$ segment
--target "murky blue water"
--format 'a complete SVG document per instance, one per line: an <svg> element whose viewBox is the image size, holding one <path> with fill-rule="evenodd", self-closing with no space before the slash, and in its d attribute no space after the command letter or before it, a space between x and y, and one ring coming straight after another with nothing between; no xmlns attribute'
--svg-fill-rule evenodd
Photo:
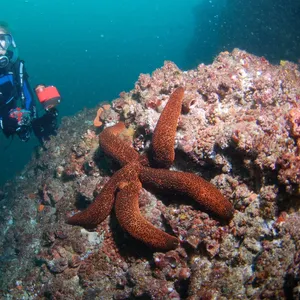
<svg viewBox="0 0 300 300"><path fill-rule="evenodd" d="M164 60L173 60L181 69L191 69L201 62L208 63L222 50L231 50L236 46L258 55L262 55L274 62L284 59L296 61L300 58L300 1L282 0L123 0L116 1L110 0L12 0L3 2L0 12L0 20L8 22L13 31L20 55L25 60L33 87L39 83L52 84L58 87L63 97L63 101L59 109L61 116L72 115L85 107L94 107L101 101L111 101L122 91L132 89L140 73L146 73L162 66ZM0 161L1 167L0 184L21 170L30 157L33 147L38 144L34 139L26 144L20 143L16 137L7 151L2 148L10 142L0 135Z"/></svg>

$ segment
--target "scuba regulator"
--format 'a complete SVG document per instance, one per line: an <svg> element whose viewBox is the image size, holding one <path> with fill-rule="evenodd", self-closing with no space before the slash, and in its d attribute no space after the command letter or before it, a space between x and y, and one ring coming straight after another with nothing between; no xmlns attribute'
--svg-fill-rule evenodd
<svg viewBox="0 0 300 300"><path fill-rule="evenodd" d="M17 60L18 56L18 52L15 41L10 33L0 33L0 68L6 68L10 62L13 63Z"/></svg>

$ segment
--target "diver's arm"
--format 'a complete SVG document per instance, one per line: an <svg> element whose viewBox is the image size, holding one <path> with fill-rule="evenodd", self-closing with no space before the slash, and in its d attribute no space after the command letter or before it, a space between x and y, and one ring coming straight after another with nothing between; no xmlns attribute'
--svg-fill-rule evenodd
<svg viewBox="0 0 300 300"><path fill-rule="evenodd" d="M25 104L24 102L25 107L23 107L27 110L31 111L32 115L33 120L34 119L37 117L36 104L32 89L29 83L28 78L24 78L23 89L23 94L25 98Z"/></svg>
<svg viewBox="0 0 300 300"><path fill-rule="evenodd" d="M21 71L23 72L23 82L21 82L21 90L20 90L22 102L22 108L27 110L31 112L32 116L33 119L37 117L36 106L35 98L31 87L28 79L29 77L24 65L24 61L20 61L23 65L23 67Z"/></svg>
<svg viewBox="0 0 300 300"><path fill-rule="evenodd" d="M23 91L25 98L25 109L30 110L32 114L32 117L35 118L37 117L36 104L35 98L30 84L28 79L29 77L28 73L27 73L24 65L24 78Z"/></svg>

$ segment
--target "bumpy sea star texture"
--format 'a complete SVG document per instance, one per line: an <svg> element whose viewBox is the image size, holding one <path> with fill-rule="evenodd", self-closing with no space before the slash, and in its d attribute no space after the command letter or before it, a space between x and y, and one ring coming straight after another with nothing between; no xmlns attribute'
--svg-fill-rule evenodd
<svg viewBox="0 0 300 300"><path fill-rule="evenodd" d="M120 201L122 209L116 209L116 216L123 228L134 237L155 249L168 251L174 249L178 246L178 240L154 227L141 216L138 205L138 195L142 184L155 187L173 194L179 193L184 197L189 197L200 203L203 209L212 213L225 220L229 221L233 215L233 205L210 183L192 173L171 171L167 169L160 169L145 167L150 165L152 160L156 166L170 167L175 158L174 141L179 116L184 95L184 88L178 87L171 95L159 119L153 134L153 145L151 153L146 153L140 158L137 151L119 137L125 128L124 123L120 122L103 130L99 136L100 146L106 154L118 161L122 168L109 180L93 203L84 211L75 215L68 219L67 224L78 225L88 228L93 228L105 219L112 208L115 196L117 198L115 207L120 207ZM125 187L123 192L121 186ZM125 195L128 196L125 202Z"/></svg>
<svg viewBox="0 0 300 300"><path fill-rule="evenodd" d="M172 164L175 158L174 143L179 114L180 115L182 105L182 101L184 97L184 88L180 87L171 94L171 95L161 114L160 118L157 123L153 135L152 141L153 155L154 155L153 159L156 164L160 167L169 168Z"/></svg>
<svg viewBox="0 0 300 300"><path fill-rule="evenodd" d="M0 193L0 291L2 299L132 299L136 298L163 299L298 299L300 292L300 237L299 233L300 221L299 203L300 195L300 129L300 74L298 65L284 61L277 65L270 64L266 59L235 49L232 53L222 52L211 65L200 65L194 70L182 71L173 62L166 62L163 67L154 71L152 75L141 74L134 89L128 93L122 92L100 116L103 128L94 128L93 123L98 107L93 110L86 110L71 118L65 118L57 136L45 144L48 151L40 150L20 175L3 187ZM66 225L66 218L92 204L112 177L118 173L119 165L102 153L97 136L104 129L123 120L127 128L121 137L141 155L149 147L153 132L161 112L172 92L181 85L185 89L182 113L179 118L175 139L175 161L171 171L197 174L213 184L236 208L230 224L223 223L203 211L193 202L173 194L160 195L156 191L140 189L138 196L130 190L136 181L126 178L119 187L119 208L125 205L129 194L136 200L131 205L139 205L140 215L157 228L174 234L182 241L176 249L166 252L154 252L124 232L113 212L94 229L89 231L79 227Z"/></svg>
<svg viewBox="0 0 300 300"><path fill-rule="evenodd" d="M142 235L143 242L150 246L154 245L160 249L175 249L178 245L178 240L174 237L160 230L159 230L141 216L139 209L139 193L142 186L137 176L136 180L124 182L122 186L120 186L121 191L117 194L116 205L115 209L118 220L122 227L134 237L138 239ZM128 201L133 200L135 201Z"/></svg>

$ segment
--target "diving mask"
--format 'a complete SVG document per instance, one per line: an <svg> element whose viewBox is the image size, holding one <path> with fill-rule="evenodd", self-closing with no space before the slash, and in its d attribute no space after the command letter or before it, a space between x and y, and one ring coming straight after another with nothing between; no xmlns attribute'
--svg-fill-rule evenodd
<svg viewBox="0 0 300 300"><path fill-rule="evenodd" d="M13 38L11 34L6 33L4 34L0 34L0 68L4 68L8 65L10 61L13 62L15 62L17 58L17 48Z"/></svg>
<svg viewBox="0 0 300 300"><path fill-rule="evenodd" d="M11 34L6 33L4 34L0 34L0 49L4 50L4 51L8 50L10 46L16 47L15 43Z"/></svg>

